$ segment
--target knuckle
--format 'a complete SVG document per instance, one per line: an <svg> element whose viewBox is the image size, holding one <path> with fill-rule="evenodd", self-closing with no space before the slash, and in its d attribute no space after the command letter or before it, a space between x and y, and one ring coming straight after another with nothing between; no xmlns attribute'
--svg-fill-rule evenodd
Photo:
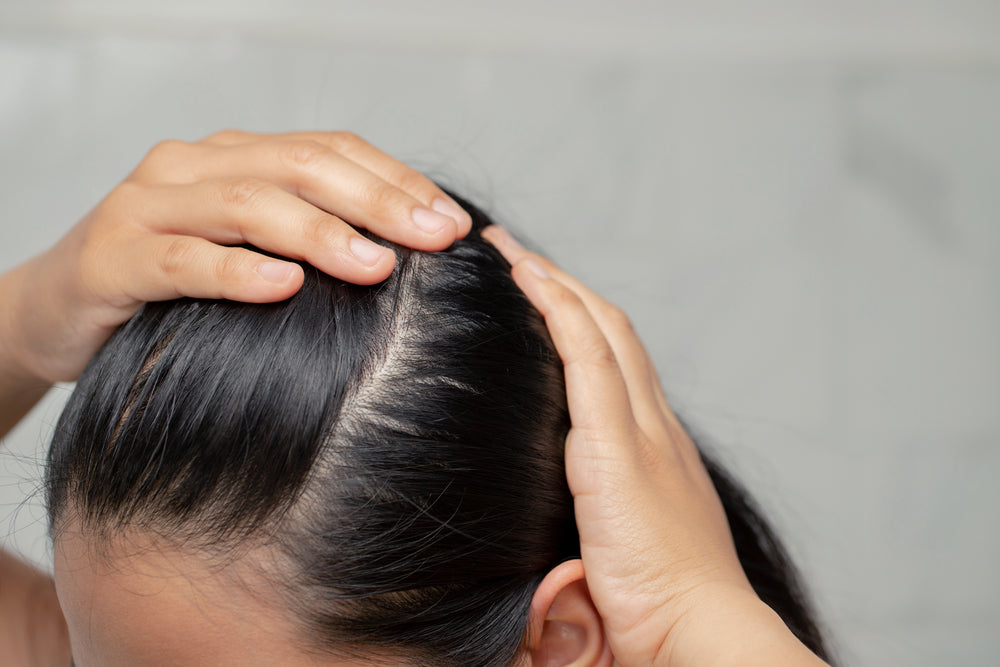
<svg viewBox="0 0 1000 667"><path fill-rule="evenodd" d="M602 309L602 316L611 326L620 331L634 331L634 327L630 318L624 310L617 306L612 304L607 304Z"/></svg>
<svg viewBox="0 0 1000 667"><path fill-rule="evenodd" d="M235 250L231 250L220 255L215 261L212 268L212 272L214 276L220 283L224 284L232 281L233 277L239 273L244 263L243 254Z"/></svg>
<svg viewBox="0 0 1000 667"><path fill-rule="evenodd" d="M297 170L312 170L323 163L328 155L328 149L323 145L313 141L296 141L283 144L278 148L278 157L282 164Z"/></svg>
<svg viewBox="0 0 1000 667"><path fill-rule="evenodd" d="M408 192L420 193L425 196L428 201L440 196L439 191L430 180L420 174L409 169L403 169L396 178L399 188Z"/></svg>
<svg viewBox="0 0 1000 667"><path fill-rule="evenodd" d="M611 347L604 340L593 340L586 348L582 356L589 362L603 369L618 368L618 361Z"/></svg>
<svg viewBox="0 0 1000 667"><path fill-rule="evenodd" d="M224 207L245 210L252 210L260 207L271 191L273 186L265 181L254 179L235 179L222 182L217 189L217 194Z"/></svg>
<svg viewBox="0 0 1000 667"><path fill-rule="evenodd" d="M302 224L303 235L307 243L314 247L329 247L334 244L339 235L336 226L330 218L325 216L312 216L305 219Z"/></svg>
<svg viewBox="0 0 1000 667"><path fill-rule="evenodd" d="M349 131L337 131L330 134L330 142L334 149L338 152L348 153L367 143L361 137L354 133Z"/></svg>
<svg viewBox="0 0 1000 667"><path fill-rule="evenodd" d="M170 277L174 277L183 272L192 262L196 256L196 252L194 247L189 238L178 238L171 241L165 248L161 254L159 260L160 267L164 274Z"/></svg>
<svg viewBox="0 0 1000 667"><path fill-rule="evenodd" d="M186 142L172 139L168 139L159 142L152 147L147 154L143 162L158 164L171 161L184 151L187 146Z"/></svg>
<svg viewBox="0 0 1000 667"><path fill-rule="evenodd" d="M92 236L98 239L106 239L127 230L147 229L149 217L148 192L146 187L138 182L128 179L114 187L86 218L88 229L93 232Z"/></svg>
<svg viewBox="0 0 1000 667"><path fill-rule="evenodd" d="M136 182L127 180L120 183L112 189L104 199L101 205L103 208L115 211L129 211L135 202L142 201L144 186Z"/></svg>
<svg viewBox="0 0 1000 667"><path fill-rule="evenodd" d="M560 311L585 308L583 301L574 291L565 286L554 282L552 298L555 306Z"/></svg>
<svg viewBox="0 0 1000 667"><path fill-rule="evenodd" d="M617 360L612 349L603 341L594 339L583 341L577 341L577 347L565 361L567 367L574 366L581 368L588 368L603 374L608 372L615 373L621 372Z"/></svg>
<svg viewBox="0 0 1000 667"><path fill-rule="evenodd" d="M360 200L366 209L381 213L386 213L392 210L398 198L398 191L390 186L374 184L363 189L360 193Z"/></svg>

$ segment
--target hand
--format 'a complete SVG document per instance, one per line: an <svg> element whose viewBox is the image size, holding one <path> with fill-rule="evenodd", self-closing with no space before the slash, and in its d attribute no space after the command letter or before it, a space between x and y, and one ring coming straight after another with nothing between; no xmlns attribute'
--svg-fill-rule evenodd
<svg viewBox="0 0 1000 667"><path fill-rule="evenodd" d="M542 257L525 251L505 230L494 226L482 232L513 265L513 278L544 317L564 366L571 423L565 450L566 477L573 496L586 580L593 600L604 621L606 634L617 661L624 665L737 664L813 664L810 654L755 594L741 567L720 499L697 450L668 405L649 357L623 312ZM803 657L805 662L772 662L747 635L765 634L795 648L781 656ZM734 647L746 647L749 655L736 652L726 657Z"/></svg>
<svg viewBox="0 0 1000 667"><path fill-rule="evenodd" d="M20 365L20 375L54 381L75 379L102 343L145 302L185 296L268 303L288 298L302 286L301 267L234 246L246 243L284 257L303 260L336 277L360 284L372 284L387 278L395 264L393 252L362 237L353 227L363 227L386 239L421 250L441 250L470 231L471 218L428 179L351 134L342 131L263 135L227 130L194 143L167 141L154 147L127 179L115 188L52 249L3 277L2 294L6 306L0 321L0 352Z"/></svg>

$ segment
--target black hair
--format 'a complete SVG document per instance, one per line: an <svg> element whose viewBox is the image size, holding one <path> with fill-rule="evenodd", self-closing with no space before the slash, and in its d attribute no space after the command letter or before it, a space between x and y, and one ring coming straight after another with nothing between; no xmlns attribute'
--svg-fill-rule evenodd
<svg viewBox="0 0 1000 667"><path fill-rule="evenodd" d="M46 492L53 535L69 512L98 544L130 530L148 531L181 546L223 559L236 557L247 544L266 545L281 568L275 579L287 609L312 652L352 656L373 655L417 665L501 667L513 663L524 644L531 598L542 577L557 564L581 555L563 464L563 444L569 425L561 364L541 317L511 280L509 264L479 233L491 221L479 209L459 199L475 220L472 233L441 253L416 252L376 239L397 252L393 276L377 286L350 285L307 266L304 288L286 302L254 305L194 299L149 304L120 328L89 364L59 420L48 458ZM723 501L743 566L759 594L809 647L825 658L827 654L792 567L775 536L743 491L715 463L706 460Z"/></svg>

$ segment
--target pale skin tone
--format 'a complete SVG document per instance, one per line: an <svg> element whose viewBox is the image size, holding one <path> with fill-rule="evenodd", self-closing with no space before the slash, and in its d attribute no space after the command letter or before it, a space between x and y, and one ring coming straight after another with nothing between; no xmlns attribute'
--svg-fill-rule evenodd
<svg viewBox="0 0 1000 667"><path fill-rule="evenodd" d="M152 151L136 170L53 248L0 278L0 436L16 424L54 381L75 379L104 340L145 302L187 296L266 302L287 298L302 285L300 267L231 246L245 242L284 257L300 258L343 280L369 285L388 277L394 262L391 252L366 245L355 227L421 250L441 250L468 232L471 220L429 180L346 132L254 135L230 130L194 143L166 142ZM622 313L550 262L526 251L496 226L483 233L511 261L515 281L544 316L565 367L572 426L566 445L567 478L574 496L583 557L561 565L548 574L534 595L524 665L609 665L669 667L743 665L822 665L753 593L737 559L720 502L694 446L668 407L649 357ZM0 552L0 654L8 665L68 665L71 648L77 665L363 665L302 652L294 626L268 596L233 593L232 577L254 577L237 562L223 567L138 533L98 557L83 533L69 520L54 541L55 581Z"/></svg>

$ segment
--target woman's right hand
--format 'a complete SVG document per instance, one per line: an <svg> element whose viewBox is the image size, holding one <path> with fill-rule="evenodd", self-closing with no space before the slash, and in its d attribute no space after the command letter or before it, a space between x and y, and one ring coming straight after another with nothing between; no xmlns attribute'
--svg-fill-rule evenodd
<svg viewBox="0 0 1000 667"><path fill-rule="evenodd" d="M722 504L697 449L667 404L651 360L624 313L546 259L523 249L505 230L493 226L482 233L513 265L513 278L544 317L564 367L571 423L565 451L568 484L573 495L586 581L617 662L625 666L752 665L824 665L794 637L778 616L757 598L739 562Z"/></svg>
<svg viewBox="0 0 1000 667"><path fill-rule="evenodd" d="M0 439L41 396L50 382L75 380L104 341L145 303L185 296L267 303L288 298L300 288L304 277L299 265L233 246L249 244L279 256L302 260L333 276L359 284L372 284L387 278L396 262L392 251L363 238L354 228L363 227L386 239L420 250L440 250L469 232L470 216L428 179L348 132L322 132L264 135L227 130L194 143L166 141L153 148L133 172L49 250L0 276ZM0 588L8 593L0 607L0 653L6 656L45 656L69 654L64 622L49 578L34 571L0 549Z"/></svg>
<svg viewBox="0 0 1000 667"><path fill-rule="evenodd" d="M74 380L101 344L145 303L184 296L262 302L284 300L300 288L303 278L300 266L234 246L249 244L286 258L303 260L329 274L362 285L385 280L394 265L394 253L363 238L353 227L363 227L386 239L420 250L442 250L469 231L472 219L433 182L348 132L319 132L266 135L227 130L194 143L167 140L153 148L136 169L50 250L4 275L0 290L4 307L0 315L0 348L7 375L53 381Z"/></svg>

